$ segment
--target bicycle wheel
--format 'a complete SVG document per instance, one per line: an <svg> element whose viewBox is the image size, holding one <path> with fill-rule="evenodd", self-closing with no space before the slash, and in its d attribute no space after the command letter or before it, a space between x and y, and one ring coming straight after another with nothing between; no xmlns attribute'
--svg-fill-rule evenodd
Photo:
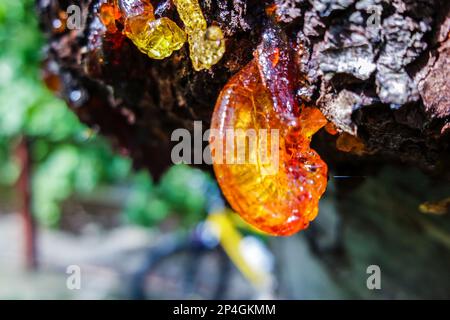
<svg viewBox="0 0 450 320"><path fill-rule="evenodd" d="M175 245L171 244L151 250L148 256L147 263L137 272L132 277L132 299L223 299L226 291L231 264L228 258L221 248L212 249L203 247L187 242L180 241Z"/></svg>

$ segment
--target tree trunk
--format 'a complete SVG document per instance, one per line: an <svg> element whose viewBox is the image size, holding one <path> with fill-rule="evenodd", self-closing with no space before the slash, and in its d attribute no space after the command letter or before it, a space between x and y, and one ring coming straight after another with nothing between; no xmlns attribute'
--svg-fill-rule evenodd
<svg viewBox="0 0 450 320"><path fill-rule="evenodd" d="M297 89L300 98L318 106L340 133L338 138L325 135L316 142L318 151L335 170L352 161L365 170L374 162L404 162L445 178L449 178L450 94L450 35L450 2L443 0L276 0L271 1L251 0L200 0L204 13L209 23L215 22L225 31L227 48L224 58L209 71L195 72L191 65L187 46L163 61L152 60L140 52L122 33L108 34L99 19L98 12L102 0L81 0L82 24L81 29L64 29L69 1L39 0L37 5L43 28L48 36L48 58L45 63L44 76L52 88L65 99L83 121L113 139L122 152L129 153L138 167L147 167L157 177L170 162L171 134L175 128L193 129L193 120L203 120L205 131L209 125L215 101L228 79L250 61L269 19L265 10L271 6L279 24L291 43L303 49L298 55L297 66L305 75L308 85ZM154 1L157 16L166 16L183 26L170 0Z"/></svg>

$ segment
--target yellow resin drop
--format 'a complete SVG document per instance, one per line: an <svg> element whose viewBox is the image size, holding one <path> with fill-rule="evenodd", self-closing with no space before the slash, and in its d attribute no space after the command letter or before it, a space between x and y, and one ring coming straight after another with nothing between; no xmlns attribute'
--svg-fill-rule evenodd
<svg viewBox="0 0 450 320"><path fill-rule="evenodd" d="M200 6L197 0L175 0L173 1L177 9L178 13L185 26L185 31L190 35L200 30L207 30L207 23Z"/></svg>
<svg viewBox="0 0 450 320"><path fill-rule="evenodd" d="M129 20L127 24L127 28L125 32L126 36L134 43L139 50L153 59L163 59L168 57L175 51L179 50L184 44L186 40L186 34L171 20L164 17L153 21L137 17Z"/></svg>
<svg viewBox="0 0 450 320"><path fill-rule="evenodd" d="M111 0L101 6L100 13L100 18L110 32L116 31L115 24L116 20L122 21L124 28L123 33L130 39L139 50L153 59L163 59L168 57L175 51L180 49L186 41L186 33L171 20L164 17L155 20L153 7L149 0Z"/></svg>
<svg viewBox="0 0 450 320"><path fill-rule="evenodd" d="M220 61L223 56L225 52L225 44L223 40L223 36L220 28L215 26L211 26L205 31L199 31L193 35L189 35L190 54L194 69L198 71L205 69L209 69ZM210 38L209 35L211 33L216 33L214 34L220 33L220 39ZM209 30L213 30L212 32Z"/></svg>
<svg viewBox="0 0 450 320"><path fill-rule="evenodd" d="M197 0L173 0L179 14L185 26L185 30L188 35L188 40L190 48L190 55L193 66L196 71L207 69L209 69L220 61L225 52L225 43L222 30L216 26L207 27L207 23L200 6Z"/></svg>

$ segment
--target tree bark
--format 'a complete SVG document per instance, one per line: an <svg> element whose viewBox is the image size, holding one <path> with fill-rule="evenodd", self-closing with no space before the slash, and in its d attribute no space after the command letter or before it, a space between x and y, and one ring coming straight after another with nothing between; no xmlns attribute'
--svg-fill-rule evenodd
<svg viewBox="0 0 450 320"><path fill-rule="evenodd" d="M227 50L221 62L208 71L196 72L191 65L187 46L163 61L152 60L142 54L121 33L107 34L97 14L101 0L82 0L82 29L55 28L55 20L66 21L65 12L71 1L38 0L37 5L43 29L49 37L44 72L47 82L59 81L58 86L52 86L68 103L83 121L111 138L122 151L131 155L137 167L147 167L157 177L170 162L171 132L178 128L192 129L194 120L202 120L207 130L218 94L231 76L237 72L252 59L253 52L260 42L268 20L266 9L274 3L277 20L291 42L302 48L302 52L298 52L297 66L304 74L309 85L297 88L298 97L318 106L339 131L357 137L364 145L364 151L358 156L336 150L336 137L323 136L316 142L319 152L331 166L338 169L348 163L366 164L370 167L373 162L403 162L431 173L439 173L441 178L449 178L450 104L450 3L445 0L236 0L199 1L209 24L215 22L226 32ZM183 26L170 0L154 1L157 16L166 16Z"/></svg>

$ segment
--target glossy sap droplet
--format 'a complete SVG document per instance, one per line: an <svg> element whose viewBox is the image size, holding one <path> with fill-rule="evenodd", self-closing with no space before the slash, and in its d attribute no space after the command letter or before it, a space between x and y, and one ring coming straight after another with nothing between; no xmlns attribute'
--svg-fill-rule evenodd
<svg viewBox="0 0 450 320"><path fill-rule="evenodd" d="M222 30L217 26L212 26L208 27L200 6L197 0L173 0L179 14L184 24L186 33L188 34L188 40L190 48L190 56L194 69L197 71L209 69L220 61L225 52L225 42Z"/></svg>
<svg viewBox="0 0 450 320"><path fill-rule="evenodd" d="M295 67L286 38L275 29L270 29L263 35L263 42L255 54L255 59L231 79L220 94L213 115L211 129L211 148L216 176L223 193L232 207L248 222L259 229L273 235L290 235L307 227L318 213L318 203L327 186L327 165L310 146L311 136L328 123L318 108L299 106L294 93L296 88L295 81L301 77L295 73ZM229 139L229 132L233 132L234 137L248 139L242 151L237 145L237 152L246 155L244 162L229 163L226 158L230 153L235 154L236 150L228 149L230 144L236 143L237 139ZM256 144L252 144L247 137L249 132L256 132ZM259 134L266 131L266 135ZM272 131L279 134L272 135Z"/></svg>
<svg viewBox="0 0 450 320"><path fill-rule="evenodd" d="M118 0L120 10L125 17L128 18L139 16L143 16L147 17L152 20L156 19L155 18L154 13L154 9L150 1L151 0ZM114 0L112 1L118 1Z"/></svg>
<svg viewBox="0 0 450 320"><path fill-rule="evenodd" d="M106 28L108 32L113 33L117 32L118 30L116 25L116 21L121 17L121 14L119 9L117 6L110 2L106 2L101 5L99 9L99 17L101 21Z"/></svg>
<svg viewBox="0 0 450 320"><path fill-rule="evenodd" d="M168 57L175 51L180 50L186 41L186 33L171 20L165 17L159 19L155 19L153 5L147 0L118 0L121 16L124 22L124 33L134 44L139 50L153 59L163 59ZM103 21L111 25L112 16L113 12L109 9L103 11Z"/></svg>
<svg viewBox="0 0 450 320"><path fill-rule="evenodd" d="M126 27L125 34L128 38L130 38L139 50L153 59L163 59L168 57L175 51L179 50L184 44L186 40L186 35L173 21L165 17L155 20L142 19L141 17L137 17L128 20Z"/></svg>
<svg viewBox="0 0 450 320"><path fill-rule="evenodd" d="M213 116L211 128L216 130L220 134L213 138L221 141L211 141L212 145L222 142L226 146L226 129L237 130L242 128L243 132L250 129L258 131L262 129L279 131L278 156L278 167L272 168L274 162L262 164L263 153L268 153L268 159L275 159L273 150L269 145L276 142L269 139L264 151L260 146L261 138L257 134L258 144L257 149L247 144L245 152L249 159L253 158L257 159L256 163L228 164L226 160L220 161L220 155L214 153L214 169L222 191L232 207L248 222L259 229L273 235L289 235L307 227L310 221L314 219L318 212L318 202L326 187L327 181L327 166L315 151L309 148L311 135L327 122L319 110L314 108L304 108L302 113L292 125L288 124L274 110L269 91L263 85L256 63L252 62L229 81L219 97ZM269 171L275 169L274 173Z"/></svg>
<svg viewBox="0 0 450 320"><path fill-rule="evenodd" d="M172 0L177 8L178 13L185 26L185 30L189 35L193 34L197 31L202 30L206 30L207 26L206 18L205 19L201 8L197 0Z"/></svg>
<svg viewBox="0 0 450 320"><path fill-rule="evenodd" d="M205 69L209 69L220 61L223 56L225 52L225 44L222 32L220 28L215 26L211 26L205 31L199 31L193 35L189 35L190 54L194 69L198 71ZM215 30L210 32L214 37L208 39L208 35L210 28Z"/></svg>

